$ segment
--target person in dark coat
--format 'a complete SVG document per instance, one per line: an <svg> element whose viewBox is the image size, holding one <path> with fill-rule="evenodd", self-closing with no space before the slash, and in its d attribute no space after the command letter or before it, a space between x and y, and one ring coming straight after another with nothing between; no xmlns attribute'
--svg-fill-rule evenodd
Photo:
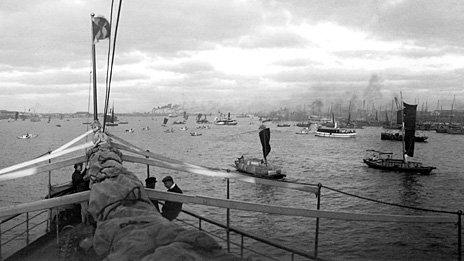
<svg viewBox="0 0 464 261"><path fill-rule="evenodd" d="M155 189L155 186L157 181L155 177L150 177L145 180L146 186L147 188L151 189ZM154 199L151 199L151 201L155 207L158 212L160 212L158 200Z"/></svg>
<svg viewBox="0 0 464 261"><path fill-rule="evenodd" d="M182 209L182 204L181 202L177 202L165 201L165 203L163 207L162 208L162 216L171 221L177 217L181 211ZM182 190L175 184L172 177L171 176L167 176L162 179L165 186L168 190L166 191L171 192L178 193L182 194Z"/></svg>
<svg viewBox="0 0 464 261"><path fill-rule="evenodd" d="M78 163L74 165L74 169L75 169L72 175L72 185L74 192L80 192L84 191L89 190L89 181L84 180L84 177L86 173L85 169L83 172L83 165L82 163Z"/></svg>

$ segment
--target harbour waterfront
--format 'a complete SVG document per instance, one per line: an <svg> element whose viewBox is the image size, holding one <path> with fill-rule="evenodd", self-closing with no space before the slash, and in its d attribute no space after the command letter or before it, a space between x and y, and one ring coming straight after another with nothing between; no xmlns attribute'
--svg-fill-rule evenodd
<svg viewBox="0 0 464 261"><path fill-rule="evenodd" d="M461 159L464 151L461 145L463 136L457 136L428 132L429 142L424 144L416 144L416 158L437 167L432 175L424 176L387 172L367 168L362 162L366 149L374 149L394 152L399 156L401 149L401 143L380 140L380 128L359 129L357 138L345 140L320 138L313 135L295 135L298 128L293 126L285 129L276 128L276 124L268 122L267 126L271 128L271 145L270 162L282 166L288 180L312 183L318 183L358 195L416 207L452 210L463 209L464 179L461 174L464 164ZM320 220L319 253L322 257L339 259L368 260L427 260L456 258L457 240L455 227L450 225L408 224ZM257 134L259 125L258 120L240 119L238 126L214 126L210 129L201 129L203 136L191 137L188 131L182 131L174 124L174 133L163 133L162 117L128 117L129 124L111 128L110 132L138 146L166 156L200 165L231 170L234 159L242 154L259 157L261 153ZM10 122L0 120L0 144L2 148L1 168L33 158L61 145L87 130L87 125L82 125L83 119L65 119L50 123L22 121ZM236 211L231 211L232 225L296 248L313 251L315 220ZM316 199L314 195L290 190L231 181L231 199L285 206L316 208ZM406 214L431 214L378 204L323 190L321 209L363 213ZM1 194L0 206L41 199L47 192L47 173L0 184ZM212 196L226 195L226 184L224 180L155 168L151 168L151 174L161 178L166 175L172 175L186 194ZM225 221L225 210L191 205L185 208L210 218ZM60 172L53 172L53 184L60 184L69 181L72 171L70 167ZM129 168L137 174L141 180L145 179L145 165L127 164ZM40 135L36 138L23 140L15 137L27 132ZM265 249L277 258L282 254L274 249ZM193 120L189 120L186 125L192 131L196 125ZM124 133L129 128L134 128L135 133ZM141 131L146 126L150 127L150 131ZM157 189L164 190L159 184Z"/></svg>

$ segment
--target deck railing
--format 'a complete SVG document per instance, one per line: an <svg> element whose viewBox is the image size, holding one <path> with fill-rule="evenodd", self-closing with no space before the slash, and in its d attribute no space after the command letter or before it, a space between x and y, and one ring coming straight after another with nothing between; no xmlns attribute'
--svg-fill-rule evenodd
<svg viewBox="0 0 464 261"><path fill-rule="evenodd" d="M0 261L2 258L2 248L8 244L15 240L20 240L25 233L24 241L24 246L28 246L31 242L31 231L35 229L45 223L47 223L47 229L49 225L49 219L47 218L40 220L32 225L32 221L37 219L41 216L49 212L48 208L47 210L19 213L5 219L0 222ZM6 240L2 240L2 236L8 233L14 233L14 234ZM8 223L12 223L14 222L16 223L3 230L1 227ZM22 229L18 229L22 225L26 226Z"/></svg>
<svg viewBox="0 0 464 261"><path fill-rule="evenodd" d="M306 217L311 218L324 218L340 220L350 220L376 222L393 222L416 223L445 223L456 224L458 221L458 229L461 230L460 220L450 216L423 216L401 215L371 214L363 214L343 212L332 211L314 210L290 207L284 207L264 204L260 204L226 199L221 199L208 197L187 195L168 192L162 192L149 189L145 189L148 195L152 199L174 201L186 204L197 204L222 208L258 212L282 215ZM21 214L29 212L40 211L86 201L89 199L89 191L68 195L58 198L54 198L12 206L0 208L0 219L9 218L15 215ZM292 250L292 252L301 254L309 258L316 256L310 255L302 251ZM226 224L226 229L229 231L238 232L238 230ZM270 243L264 239L260 239L264 243ZM286 247L279 244L279 248L283 249ZM252 234L244 235L254 237ZM202 221L207 221L203 217Z"/></svg>

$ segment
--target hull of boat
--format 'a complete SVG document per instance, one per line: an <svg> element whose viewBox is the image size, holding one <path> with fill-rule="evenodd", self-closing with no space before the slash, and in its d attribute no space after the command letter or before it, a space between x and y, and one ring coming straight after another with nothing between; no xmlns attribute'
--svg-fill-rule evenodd
<svg viewBox="0 0 464 261"><path fill-rule="evenodd" d="M235 121L218 121L214 123L217 125L236 125L239 123Z"/></svg>
<svg viewBox="0 0 464 261"><path fill-rule="evenodd" d="M381 133L381 140L388 140L397 141L401 141L403 140L403 136L401 134L393 133ZM414 141L417 142L427 142L428 137L426 136L415 136Z"/></svg>
<svg viewBox="0 0 464 261"><path fill-rule="evenodd" d="M285 177L286 177L286 175L281 173L281 170L273 166L264 164L252 159L253 160L241 160L239 159L235 161L235 166L237 170L238 171L247 175L249 175L255 177L267 179L281 179Z"/></svg>
<svg viewBox="0 0 464 261"><path fill-rule="evenodd" d="M424 166L417 162L405 162L400 159L378 160L370 158L363 159L365 164L369 167L382 170L393 171L424 174L430 174L431 171L437 168L430 166Z"/></svg>
<svg viewBox="0 0 464 261"><path fill-rule="evenodd" d="M356 133L336 133L322 132L316 131L315 136L321 137L338 138L354 138L356 137Z"/></svg>

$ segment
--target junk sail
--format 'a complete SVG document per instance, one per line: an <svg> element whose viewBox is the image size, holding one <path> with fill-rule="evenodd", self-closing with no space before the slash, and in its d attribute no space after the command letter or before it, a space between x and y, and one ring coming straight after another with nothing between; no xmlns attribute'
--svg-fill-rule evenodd
<svg viewBox="0 0 464 261"><path fill-rule="evenodd" d="M415 156L414 155L415 130L416 115L417 105L411 105L403 102L404 106L403 114L404 128L404 134L405 154L411 157Z"/></svg>
<svg viewBox="0 0 464 261"><path fill-rule="evenodd" d="M168 118L165 117L163 121L163 125L166 125L168 121Z"/></svg>
<svg viewBox="0 0 464 261"><path fill-rule="evenodd" d="M267 162L266 156L270 153L271 149L271 147L269 143L270 139L270 129L268 128L262 129L259 133L260 140L262 145L263 155L265 162Z"/></svg>

